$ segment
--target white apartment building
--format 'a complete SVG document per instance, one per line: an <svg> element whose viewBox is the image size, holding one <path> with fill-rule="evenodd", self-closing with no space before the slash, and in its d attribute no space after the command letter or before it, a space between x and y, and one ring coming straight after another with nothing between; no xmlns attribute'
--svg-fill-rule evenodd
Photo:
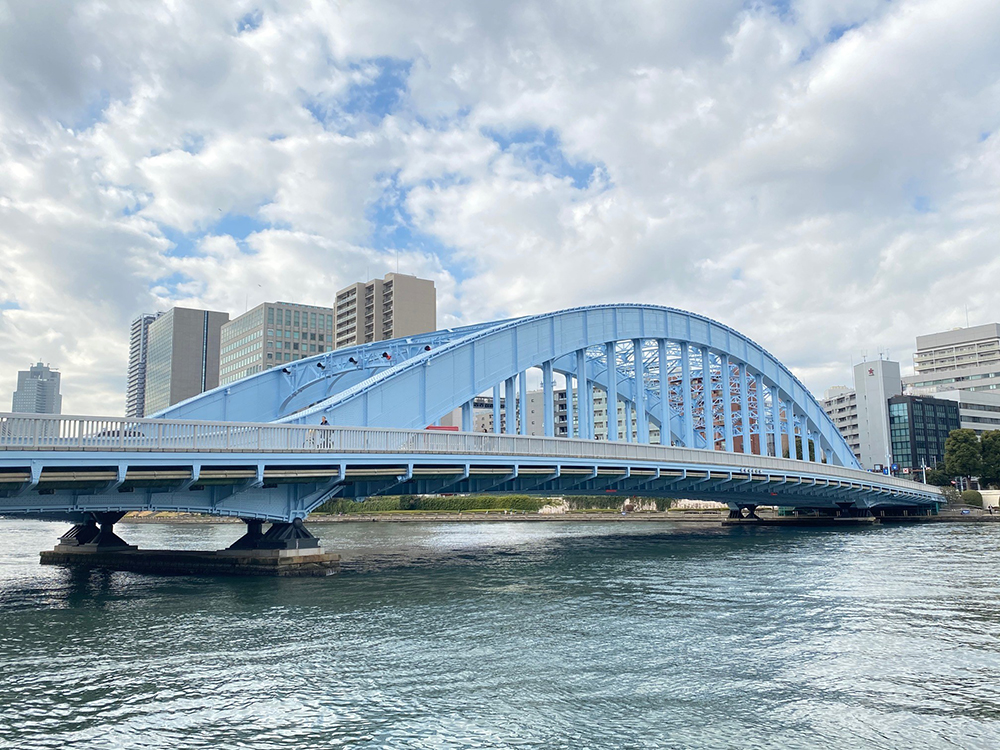
<svg viewBox="0 0 1000 750"><path fill-rule="evenodd" d="M987 431L1000 430L1000 394L985 392L978 392L967 390L952 390L950 391L938 391L933 394L935 398L958 402L960 425L961 429L972 429L978 436Z"/></svg>
<svg viewBox="0 0 1000 750"><path fill-rule="evenodd" d="M821 405L847 443L856 458L860 458L860 442L857 395L854 389L843 386L833 386L825 392Z"/></svg>
<svg viewBox="0 0 1000 750"><path fill-rule="evenodd" d="M335 346L339 348L436 331L436 292L433 281L405 274L389 273L384 278L351 285L337 292L335 304L336 325Z"/></svg>
<svg viewBox="0 0 1000 750"><path fill-rule="evenodd" d="M914 356L914 375L903 378L904 387L908 395L935 395L942 390L995 391L1000 390L1000 324L994 323L921 336L916 339L917 350Z"/></svg>
<svg viewBox="0 0 1000 750"><path fill-rule="evenodd" d="M261 304L222 326L220 356L220 384L228 384L269 368L333 349L334 308L279 302Z"/></svg>

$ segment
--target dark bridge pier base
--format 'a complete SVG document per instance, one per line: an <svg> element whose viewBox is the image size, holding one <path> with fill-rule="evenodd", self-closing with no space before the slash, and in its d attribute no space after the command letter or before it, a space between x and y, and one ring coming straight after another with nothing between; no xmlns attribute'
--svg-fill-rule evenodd
<svg viewBox="0 0 1000 750"><path fill-rule="evenodd" d="M57 550L61 548L74 549L78 551L88 551L122 549L136 549L135 545L130 545L114 533L114 525L124 517L125 513L121 512L106 512L102 513L92 513L85 522L75 525L65 534L61 537Z"/></svg>
<svg viewBox="0 0 1000 750"><path fill-rule="evenodd" d="M320 540L307 529L301 519L297 518L291 522L285 523L279 522L273 523L266 533L262 532L263 521L256 519L243 519L248 527L247 533L228 548L230 550L320 550Z"/></svg>
<svg viewBox="0 0 1000 750"><path fill-rule="evenodd" d="M325 552L320 545L320 540L308 531L300 519L285 523L273 523L265 534L262 520L245 518L248 532L227 549L215 551L141 550L114 534L114 524L123 517L124 513L97 513L68 531L53 550L41 552L41 564L108 569L170 575L241 575L294 577L331 575L339 571L340 555Z"/></svg>

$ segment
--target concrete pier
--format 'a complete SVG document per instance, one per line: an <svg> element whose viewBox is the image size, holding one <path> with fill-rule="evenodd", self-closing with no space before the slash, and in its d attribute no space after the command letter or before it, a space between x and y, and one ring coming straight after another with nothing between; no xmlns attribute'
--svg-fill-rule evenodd
<svg viewBox="0 0 1000 750"><path fill-rule="evenodd" d="M323 550L318 539L309 532L300 519L287 523L273 523L265 534L262 520L250 518L244 519L248 532L227 549L218 551L140 550L114 534L113 527L122 517L121 513L93 514L82 523L76 525L60 538L60 542L53 550L40 552L40 564L96 568L168 575L234 575L295 577L331 575L339 571L340 556Z"/></svg>
<svg viewBox="0 0 1000 750"><path fill-rule="evenodd" d="M57 545L53 550L40 552L40 564L105 569L169 575L229 575L295 577L328 576L339 572L340 556L321 549L188 551L170 550L141 550L136 548L102 549Z"/></svg>

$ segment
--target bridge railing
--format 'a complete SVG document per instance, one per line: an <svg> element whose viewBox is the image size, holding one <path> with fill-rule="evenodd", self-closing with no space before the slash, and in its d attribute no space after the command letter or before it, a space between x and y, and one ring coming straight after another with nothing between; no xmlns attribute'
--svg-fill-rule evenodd
<svg viewBox="0 0 1000 750"><path fill-rule="evenodd" d="M498 434L302 425L103 418L81 416L0 414L0 451L67 451L189 452L379 454L444 454L460 456L526 456L625 462L643 461L699 465L722 470L797 474L808 473L905 489L935 490L909 481L838 466L764 456L646 444Z"/></svg>

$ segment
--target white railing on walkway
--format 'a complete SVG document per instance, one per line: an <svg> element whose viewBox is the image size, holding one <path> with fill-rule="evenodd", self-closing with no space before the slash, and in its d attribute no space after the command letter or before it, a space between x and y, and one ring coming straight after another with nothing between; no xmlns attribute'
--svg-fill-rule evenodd
<svg viewBox="0 0 1000 750"><path fill-rule="evenodd" d="M108 418L99 417L0 413L0 462L4 451L50 451L197 452L267 453L281 452L351 454L444 454L461 456L546 457L571 460L632 461L662 462L677 465L696 465L726 470L800 475L804 473L912 491L937 492L936 488L904 480L842 467L781 458L647 444L481 433L467 433L433 430L405 430L349 427Z"/></svg>

